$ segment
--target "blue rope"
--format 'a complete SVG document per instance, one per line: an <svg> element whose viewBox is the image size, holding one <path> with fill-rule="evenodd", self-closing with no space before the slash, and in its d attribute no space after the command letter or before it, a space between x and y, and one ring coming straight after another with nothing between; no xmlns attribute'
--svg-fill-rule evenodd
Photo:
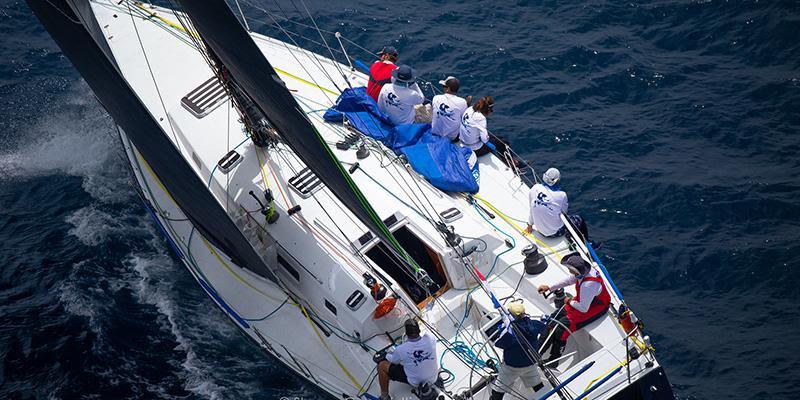
<svg viewBox="0 0 800 400"><path fill-rule="evenodd" d="M287 297L277 308L269 313L265 316L264 317L251 319L249 318L242 318L246 321L262 321L267 319L276 313L288 302L289 298Z"/></svg>

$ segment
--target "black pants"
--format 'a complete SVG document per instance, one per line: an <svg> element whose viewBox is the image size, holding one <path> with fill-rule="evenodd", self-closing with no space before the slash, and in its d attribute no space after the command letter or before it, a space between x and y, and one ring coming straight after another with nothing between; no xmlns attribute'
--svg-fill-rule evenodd
<svg viewBox="0 0 800 400"><path fill-rule="evenodd" d="M561 351L566 344L566 341L562 341L561 338L566 330L571 326L571 322L563 308L559 312L551 317L553 319L561 323L553 323L553 332L548 343L544 346L543 353L549 346L551 349L551 358L558 358L552 356L555 352L560 357ZM581 322L576 325L576 329L580 329L598 320L606 315L608 308L598 313L587 320Z"/></svg>

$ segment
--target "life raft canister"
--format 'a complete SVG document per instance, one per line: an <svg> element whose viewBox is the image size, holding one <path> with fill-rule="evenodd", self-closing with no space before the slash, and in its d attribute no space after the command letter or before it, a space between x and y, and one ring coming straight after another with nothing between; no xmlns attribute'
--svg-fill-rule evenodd
<svg viewBox="0 0 800 400"><path fill-rule="evenodd" d="M390 312L395 308L397 302L397 298L393 296L382 299L375 309L373 313L373 319L378 319L384 316Z"/></svg>

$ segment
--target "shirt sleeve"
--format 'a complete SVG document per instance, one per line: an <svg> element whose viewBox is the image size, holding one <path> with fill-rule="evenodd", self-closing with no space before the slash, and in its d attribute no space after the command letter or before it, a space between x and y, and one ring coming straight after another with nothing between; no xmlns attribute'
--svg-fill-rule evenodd
<svg viewBox="0 0 800 400"><path fill-rule="evenodd" d="M582 313L584 313L588 310L594 299L602 290L601 283L594 281L585 281L581 283L581 297L580 301L576 301L570 302L570 306Z"/></svg>
<svg viewBox="0 0 800 400"><path fill-rule="evenodd" d="M485 117L480 122L476 124L476 128L479 130L480 134L480 138L483 143L487 143L489 139L487 127L487 123Z"/></svg>
<svg viewBox="0 0 800 400"><path fill-rule="evenodd" d="M414 105L423 103L425 99L424 95L421 90L418 84L414 83L413 87L415 95L414 101Z"/></svg>
<svg viewBox="0 0 800 400"><path fill-rule="evenodd" d="M398 364L402 363L403 359L403 355L405 351L404 346L405 343L396 347L393 351L386 354L386 360L393 364Z"/></svg>
<svg viewBox="0 0 800 400"><path fill-rule="evenodd" d="M563 200L562 209L563 213L567 214L569 206L567 194L565 192Z"/></svg>
<svg viewBox="0 0 800 400"><path fill-rule="evenodd" d="M377 102L379 109L383 109L383 106L386 95L387 90L387 86L385 84L381 89L378 96Z"/></svg>
<svg viewBox="0 0 800 400"><path fill-rule="evenodd" d="M557 282L552 285L550 285L550 290L553 291L560 289L575 283L577 282L577 277L573 276L575 275L571 275L567 277L558 282Z"/></svg>
<svg viewBox="0 0 800 400"><path fill-rule="evenodd" d="M534 225L533 214L533 213L535 194L533 187L529 192L528 194L529 204L529 213L528 224L532 226Z"/></svg>

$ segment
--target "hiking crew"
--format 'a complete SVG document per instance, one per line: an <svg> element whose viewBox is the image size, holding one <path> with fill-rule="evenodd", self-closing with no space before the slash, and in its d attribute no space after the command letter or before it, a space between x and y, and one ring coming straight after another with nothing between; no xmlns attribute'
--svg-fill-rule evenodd
<svg viewBox="0 0 800 400"><path fill-rule="evenodd" d="M447 138L452 141L458 138L460 125L460 120L467 108L471 100L471 95L466 100L457 95L460 85L460 81L453 76L449 76L444 80L438 82L443 86L444 94L434 96L432 100L432 114L431 131L433 134Z"/></svg>
<svg viewBox="0 0 800 400"><path fill-rule="evenodd" d="M532 233L534 225L539 233L548 238L553 238L563 236L567 230L561 217L562 214L567 215L569 206L567 194L560 187L560 171L555 168L549 168L542 176L542 182L532 186L529 192L529 215L528 224L525 230L526 233ZM568 215L570 222L576 227L578 232L583 236L582 241L588 239L588 229L584 220L578 215Z"/></svg>
<svg viewBox="0 0 800 400"><path fill-rule="evenodd" d="M377 102L379 109L386 113L389 117L390 121L395 125L413 123L415 119L415 105L422 104L425 100L424 96L416 82L415 71L407 65L401 65L396 69L391 71L392 79L391 83L384 85L379 94Z"/></svg>
<svg viewBox="0 0 800 400"><path fill-rule="evenodd" d="M385 46L378 54L380 59L372 64L369 71L369 78L366 93L376 101L383 86L391 82L392 71L398 67L395 64L398 57L398 51L392 46Z"/></svg>

